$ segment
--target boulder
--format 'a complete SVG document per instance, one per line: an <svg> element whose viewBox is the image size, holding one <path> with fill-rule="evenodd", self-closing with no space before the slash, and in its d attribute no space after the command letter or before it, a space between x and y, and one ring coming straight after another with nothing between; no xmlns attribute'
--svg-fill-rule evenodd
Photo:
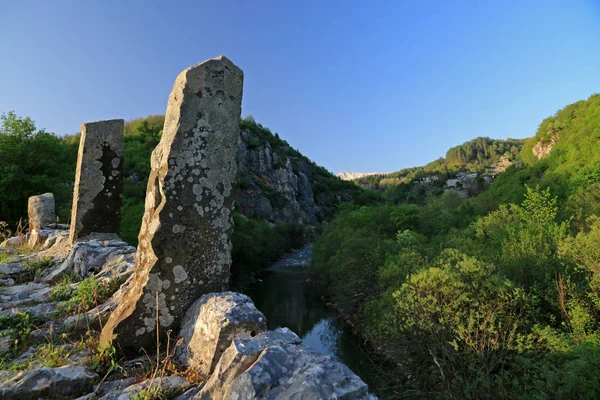
<svg viewBox="0 0 600 400"><path fill-rule="evenodd" d="M104 328L100 338L102 345L116 340L115 346L124 350L139 351L141 347L152 346L158 333L160 338L166 338L167 331L179 328L181 319L192 303L203 294L226 290L230 275L233 198L232 194L237 172L236 158L242 95L243 72L225 57L219 57L186 69L177 77L169 99L161 141L152 153L150 174L132 284Z"/></svg>
<svg viewBox="0 0 600 400"><path fill-rule="evenodd" d="M0 399L14 400L25 399L34 399L40 396L50 396L64 398L73 398L77 395L91 391L93 381L98 378L98 375L88 368L81 366L65 366L57 368L51 368L45 367L38 369L25 371L4 376L0 381Z"/></svg>
<svg viewBox="0 0 600 400"><path fill-rule="evenodd" d="M45 194L29 197L28 202L28 215L30 231L34 230L38 230L56 223L55 206L55 201L53 193L45 193Z"/></svg>
<svg viewBox="0 0 600 400"><path fill-rule="evenodd" d="M300 339L288 329L285 328L263 333L253 338L243 339L234 339L231 345L222 356L213 374L202 389L197 393L194 399L210 400L229 399L285 399L290 398L313 399L366 399L373 398L368 392L368 386L344 365L332 358L299 345Z"/></svg>
<svg viewBox="0 0 600 400"><path fill-rule="evenodd" d="M186 313L182 321L180 336L183 340L181 344L177 349L177 355L179 360L183 365L197 369L207 377L213 370L223 353L230 345L233 339L253 337L267 329L265 316L257 310L254 304L248 296L239 293L229 292L205 294L194 303Z"/></svg>

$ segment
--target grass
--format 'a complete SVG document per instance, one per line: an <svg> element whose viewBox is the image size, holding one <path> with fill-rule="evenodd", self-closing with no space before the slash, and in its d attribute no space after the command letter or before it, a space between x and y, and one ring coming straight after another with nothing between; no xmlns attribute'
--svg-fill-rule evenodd
<svg viewBox="0 0 600 400"><path fill-rule="evenodd" d="M93 276L85 279L73 290L70 290L68 280L58 285L51 293L51 297L60 302L57 310L58 316L68 316L75 315L86 312L95 307L103 303L119 288L120 284L119 279L113 278L108 281L102 281Z"/></svg>
<svg viewBox="0 0 600 400"><path fill-rule="evenodd" d="M19 274L15 278L15 282L19 284L31 282L38 278L44 270L53 266L55 261L50 257L44 257L39 259L33 260L29 260L23 263L25 270Z"/></svg>
<svg viewBox="0 0 600 400"><path fill-rule="evenodd" d="M12 331L10 335L13 341L11 346L13 350L18 350L29 344L29 336L32 331L45 322L45 319L33 315L27 312L20 311L15 314L11 314L0 317L0 330L4 330L11 329Z"/></svg>

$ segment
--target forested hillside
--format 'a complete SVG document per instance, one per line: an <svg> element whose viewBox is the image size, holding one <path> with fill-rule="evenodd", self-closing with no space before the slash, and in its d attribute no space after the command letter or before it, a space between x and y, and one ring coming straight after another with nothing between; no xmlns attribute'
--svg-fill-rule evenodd
<svg viewBox="0 0 600 400"><path fill-rule="evenodd" d="M312 270L333 303L373 345L398 363L397 386L389 390L390 397L495 399L500 398L551 398L564 399L600 397L600 385L597 373L600 361L600 187L600 95L567 106L542 122L535 137L527 140L518 154L511 145L509 152L522 162L498 176L489 189L478 196L465 200L452 191L433 193L418 199L404 198L395 205L368 207L346 206L317 239ZM451 156L462 160L463 150L451 150ZM474 150L470 157L476 159L485 152Z"/></svg>
<svg viewBox="0 0 600 400"><path fill-rule="evenodd" d="M430 175L437 175L445 179L458 171L481 172L492 167L501 160L513 161L518 159L524 140L516 139L498 140L485 137L479 137L448 150L445 158L440 158L424 166L407 168L399 171L387 174L376 174L359 178L354 181L358 184L371 189L384 190L396 185L404 183L410 183L415 180Z"/></svg>

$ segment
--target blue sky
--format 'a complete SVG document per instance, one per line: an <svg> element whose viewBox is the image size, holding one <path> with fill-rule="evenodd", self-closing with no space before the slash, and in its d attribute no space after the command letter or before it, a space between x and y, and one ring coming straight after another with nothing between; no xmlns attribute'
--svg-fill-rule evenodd
<svg viewBox="0 0 600 400"><path fill-rule="evenodd" d="M226 55L245 71L243 115L251 114L310 158L332 171L391 171L425 163L444 155L448 148L478 136L499 138L532 136L542 119L568 104L600 91L600 0L409 1L191 1L0 1L0 113L11 110L34 119L38 126L59 134L78 132L80 123L111 118L132 118L165 112L167 99L176 75L184 68L220 54Z"/></svg>

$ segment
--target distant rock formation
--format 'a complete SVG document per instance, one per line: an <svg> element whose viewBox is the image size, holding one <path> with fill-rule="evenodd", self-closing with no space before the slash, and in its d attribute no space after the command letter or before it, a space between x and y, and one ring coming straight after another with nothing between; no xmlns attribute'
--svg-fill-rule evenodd
<svg viewBox="0 0 600 400"><path fill-rule="evenodd" d="M548 141L544 140L539 141L532 149L534 155L538 160L548 155L559 139L558 133L554 133Z"/></svg>
<svg viewBox="0 0 600 400"><path fill-rule="evenodd" d="M387 173L367 172L341 172L336 175L340 178L347 181L358 179L366 176L377 175L384 175Z"/></svg>
<svg viewBox="0 0 600 400"><path fill-rule="evenodd" d="M250 145L252 138L252 133L248 131L242 131L238 151L238 162L241 176L245 181L238 180L238 185L236 189L236 200L239 205L241 213L251 217L265 219L274 222L296 222L306 224L315 224L323 219L321 208L315 203L315 198L311 185L311 166L306 162L300 159L288 158L284 160L272 147L268 141L255 146Z"/></svg>

